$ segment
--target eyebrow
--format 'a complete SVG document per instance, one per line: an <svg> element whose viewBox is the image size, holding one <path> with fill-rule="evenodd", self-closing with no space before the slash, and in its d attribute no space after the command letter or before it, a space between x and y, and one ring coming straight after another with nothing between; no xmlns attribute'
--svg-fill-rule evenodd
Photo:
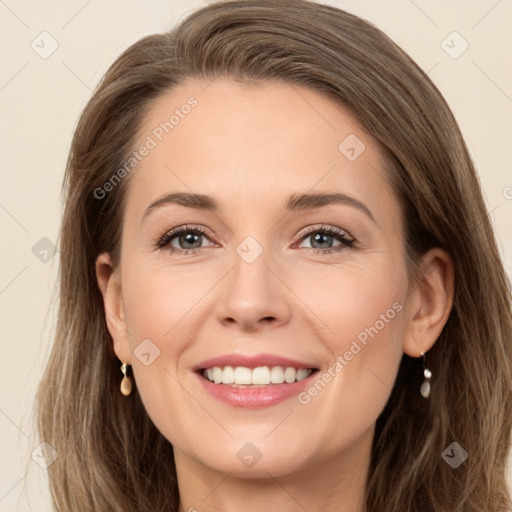
<svg viewBox="0 0 512 512"><path fill-rule="evenodd" d="M357 199L342 193L304 193L302 194L294 194L287 199L285 206L285 211L295 211L320 208L326 206L334 204L342 204L351 206L357 208L365 214L375 223L375 219L369 208L363 203ZM201 194L179 192L167 194L156 200L147 207L143 215L143 220L154 210L166 205L175 204L196 209L209 211L213 213L217 213L221 211L220 205L213 197Z"/></svg>

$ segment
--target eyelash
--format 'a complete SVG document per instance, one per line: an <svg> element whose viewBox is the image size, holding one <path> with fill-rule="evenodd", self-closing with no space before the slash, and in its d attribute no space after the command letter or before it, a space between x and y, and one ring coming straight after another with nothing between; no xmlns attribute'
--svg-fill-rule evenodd
<svg viewBox="0 0 512 512"><path fill-rule="evenodd" d="M353 248L355 240L348 235L345 231L333 226L325 225L317 226L303 234L298 241L303 241L310 235L319 233L334 237L343 244L333 248L325 249L305 248L312 251L316 254L320 253L325 254L337 252L346 248ZM186 226L174 229L168 232L155 242L155 248L160 249L166 248L172 254L177 253L181 253L181 255L194 254L199 250L205 248L185 249L179 249L169 246L170 241L180 235L190 233L203 235L208 238L208 233L202 228L198 226Z"/></svg>

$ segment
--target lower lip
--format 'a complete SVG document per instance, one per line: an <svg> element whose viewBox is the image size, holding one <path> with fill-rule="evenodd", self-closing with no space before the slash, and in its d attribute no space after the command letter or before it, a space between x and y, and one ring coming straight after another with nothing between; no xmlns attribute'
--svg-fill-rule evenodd
<svg viewBox="0 0 512 512"><path fill-rule="evenodd" d="M314 377L319 371L315 371L306 378L301 381L268 386L264 387L251 387L239 388L220 383L216 384L204 378L197 372L196 375L201 382L207 392L215 398L233 407L248 408L261 408L271 406L297 395L310 385Z"/></svg>

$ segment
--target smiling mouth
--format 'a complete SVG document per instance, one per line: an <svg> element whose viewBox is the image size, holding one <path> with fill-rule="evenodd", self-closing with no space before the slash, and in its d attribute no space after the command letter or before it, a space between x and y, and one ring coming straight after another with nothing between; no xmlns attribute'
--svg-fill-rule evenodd
<svg viewBox="0 0 512 512"><path fill-rule="evenodd" d="M206 380L215 384L223 384L231 387L248 388L264 387L290 384L302 381L319 370L316 368L299 368L280 366L261 366L253 368L239 366L235 367L231 366L225 366L221 367L215 366L215 367L200 369L197 372Z"/></svg>

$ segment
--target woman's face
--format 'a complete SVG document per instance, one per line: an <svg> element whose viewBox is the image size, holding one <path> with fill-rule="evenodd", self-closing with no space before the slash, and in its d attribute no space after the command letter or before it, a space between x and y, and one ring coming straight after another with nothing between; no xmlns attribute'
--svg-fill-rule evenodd
<svg viewBox="0 0 512 512"><path fill-rule="evenodd" d="M136 148L138 163L130 174L122 235L121 261L110 288L109 324L118 358L132 365L137 388L153 423L174 446L177 459L242 476L285 475L344 454L369 454L374 425L391 392L408 335L410 301L400 209L388 183L377 144L345 109L318 93L300 86L278 83L242 85L223 77L212 82L192 81L155 101L141 128ZM260 382L259 387L233 386L233 377L239 383Z"/></svg>

